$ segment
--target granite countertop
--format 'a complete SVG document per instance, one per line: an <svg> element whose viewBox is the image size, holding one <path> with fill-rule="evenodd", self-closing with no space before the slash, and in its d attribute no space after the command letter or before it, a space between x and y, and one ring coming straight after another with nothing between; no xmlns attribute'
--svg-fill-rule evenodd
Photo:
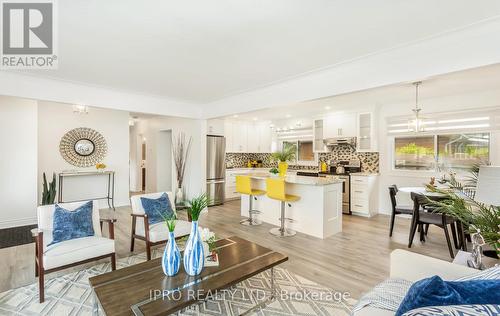
<svg viewBox="0 0 500 316"><path fill-rule="evenodd" d="M345 181L336 177L314 177L304 176L288 175L284 178L286 183L295 184L309 185L316 186L321 186L333 184L341 183ZM241 175L251 176L251 178L261 180L265 180L272 176L268 173L260 172L253 173L246 173Z"/></svg>
<svg viewBox="0 0 500 316"><path fill-rule="evenodd" d="M351 175L356 176L378 176L379 174L379 173L363 172L358 172L354 173L351 173Z"/></svg>

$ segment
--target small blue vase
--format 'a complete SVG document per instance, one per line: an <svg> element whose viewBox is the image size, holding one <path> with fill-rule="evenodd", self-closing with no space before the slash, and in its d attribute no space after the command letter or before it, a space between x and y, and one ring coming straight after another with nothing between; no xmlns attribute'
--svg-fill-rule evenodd
<svg viewBox="0 0 500 316"><path fill-rule="evenodd" d="M169 239L165 248L162 259L162 268L165 275L169 276L173 276L178 273L180 267L180 263L181 259L180 256L180 252L176 244L175 237L173 232L169 232Z"/></svg>
<svg viewBox="0 0 500 316"><path fill-rule="evenodd" d="M204 266L204 260L205 258L202 240L198 228L198 222L193 220L190 234L185 247L183 259L185 272L189 275L194 276L200 274Z"/></svg>

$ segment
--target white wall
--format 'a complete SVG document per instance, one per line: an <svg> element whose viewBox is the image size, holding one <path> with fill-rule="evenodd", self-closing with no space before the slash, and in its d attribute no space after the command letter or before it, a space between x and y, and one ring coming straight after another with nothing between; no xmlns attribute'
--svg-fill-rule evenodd
<svg viewBox="0 0 500 316"><path fill-rule="evenodd" d="M164 156L164 150L158 150L158 144L165 138L160 136L167 131L171 131L173 137L178 137L179 133L183 132L188 137L192 136L192 143L185 175L184 188L188 198L206 191L206 135L207 125L206 120L190 119L167 117L153 117L155 118L140 119L136 124L137 129L136 133L145 137L147 150L146 155L146 192L155 192L162 188L158 187L164 185L163 180L158 179L159 172L164 173L164 171L158 169L158 165L162 163L160 157ZM176 176L174 163L172 167L171 183L173 188L176 189Z"/></svg>
<svg viewBox="0 0 500 316"><path fill-rule="evenodd" d="M88 114L74 114L71 105L60 103L44 101L38 101L38 108L38 175L40 180L44 171L48 176L55 172L56 174L64 170L83 170L66 162L59 153L59 143L64 134L70 130L79 127L88 127L94 129L103 135L107 143L107 154L103 161L107 166L107 170L115 170L115 206L129 205L129 113L124 111L104 109L91 107ZM65 187L63 191L66 199L86 198L99 195L105 196L104 188L106 179L101 176L65 180ZM39 180L38 189L38 201L40 201L42 185ZM107 206L105 201L101 201L101 207ZM95 167L84 168L95 171Z"/></svg>
<svg viewBox="0 0 500 316"><path fill-rule="evenodd" d="M26 225L36 223L37 187L37 102L32 100L0 96L0 228Z"/></svg>
<svg viewBox="0 0 500 316"><path fill-rule="evenodd" d="M380 107L380 113L378 135L380 158L379 195L379 210L381 213L390 214L391 207L388 192L388 186L394 184L401 187L406 186L420 186L429 182L431 176L439 176L439 174L432 172L412 171L392 170L392 159L393 137L387 135L387 125L386 121L387 117L405 115L410 115L414 104L410 103L403 104L385 104ZM487 107L500 107L500 90L485 91L430 99L422 99L420 103L422 109L422 115L439 112L450 112L471 109L479 109ZM490 149L490 161L495 165L500 165L500 131L491 132ZM411 204L409 196L402 193L397 195L401 203L406 204Z"/></svg>

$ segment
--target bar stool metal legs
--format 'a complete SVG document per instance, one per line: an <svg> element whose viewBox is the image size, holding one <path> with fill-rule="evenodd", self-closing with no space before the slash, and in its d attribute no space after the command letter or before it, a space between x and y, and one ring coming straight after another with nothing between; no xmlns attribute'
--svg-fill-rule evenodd
<svg viewBox="0 0 500 316"><path fill-rule="evenodd" d="M285 221L287 221L291 222L293 220L285 217L285 213L286 203L285 201L281 201L281 212L280 223L280 227L274 228L269 231L272 235L279 237L288 237L296 235L296 232L293 230L285 227Z"/></svg>
<svg viewBox="0 0 500 316"><path fill-rule="evenodd" d="M254 216L260 214L260 211L257 210L253 210L253 199L256 199L256 197L252 195L249 195L249 216L247 219L240 221L240 224L247 226L257 226L262 224L262 221L261 221Z"/></svg>

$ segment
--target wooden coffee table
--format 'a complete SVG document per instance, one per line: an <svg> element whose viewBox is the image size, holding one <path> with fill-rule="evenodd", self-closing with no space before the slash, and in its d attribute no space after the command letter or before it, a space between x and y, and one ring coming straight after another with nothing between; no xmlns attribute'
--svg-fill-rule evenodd
<svg viewBox="0 0 500 316"><path fill-rule="evenodd" d="M217 291L225 289L266 270L271 269L271 293L267 299L249 310L245 314L262 307L266 305L275 298L274 276L273 267L288 260L287 256L238 237L234 236L229 238L219 240L216 245L219 249L219 267L205 267L200 275L192 277L186 274L182 267L176 276L168 277L163 274L160 258L155 259L90 278L89 282L94 292L94 313L96 314L99 306L106 315L165 315L174 313L193 304L200 303L209 295L213 296Z"/></svg>

